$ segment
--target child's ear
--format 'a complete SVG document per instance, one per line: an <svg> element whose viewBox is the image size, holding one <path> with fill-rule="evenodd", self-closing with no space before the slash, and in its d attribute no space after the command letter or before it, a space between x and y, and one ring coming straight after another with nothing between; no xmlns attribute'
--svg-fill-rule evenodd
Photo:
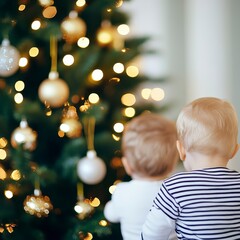
<svg viewBox="0 0 240 240"><path fill-rule="evenodd" d="M178 139L176 142L176 146L181 160L184 161L186 157L186 153L185 149L182 144Z"/></svg>
<svg viewBox="0 0 240 240"><path fill-rule="evenodd" d="M235 147L235 149L231 157L231 159L235 156L238 151L240 147L240 144L237 144Z"/></svg>
<svg viewBox="0 0 240 240"><path fill-rule="evenodd" d="M124 157L122 157L122 162L126 172L130 177L132 175L132 171L131 167L128 162L126 158Z"/></svg>

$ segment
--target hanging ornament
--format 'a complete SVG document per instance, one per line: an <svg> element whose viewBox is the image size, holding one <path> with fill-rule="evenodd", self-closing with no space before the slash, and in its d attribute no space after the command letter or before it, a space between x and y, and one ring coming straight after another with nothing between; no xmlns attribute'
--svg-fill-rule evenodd
<svg viewBox="0 0 240 240"><path fill-rule="evenodd" d="M20 126L16 128L13 132L11 136L11 143L14 148L16 148L20 145L22 144L24 149L26 150L33 151L36 147L37 133L31 129L28 125L27 121L24 119L20 122Z"/></svg>
<svg viewBox="0 0 240 240"><path fill-rule="evenodd" d="M35 187L34 194L32 195L28 195L25 199L23 205L24 205L24 209L28 214L33 215L40 218L43 217L47 217L52 209L53 209L53 206L48 196L43 196L40 189L39 185L39 181L38 179L35 183Z"/></svg>
<svg viewBox="0 0 240 240"><path fill-rule="evenodd" d="M80 18L79 19L77 11L71 11L69 14L69 16L65 18L61 24L61 30L63 35L63 39L64 39L69 43L73 43L77 42L79 38L84 37L86 33L86 25L84 21Z"/></svg>
<svg viewBox="0 0 240 240"><path fill-rule="evenodd" d="M69 88L65 81L60 78L59 79L59 75L57 71L57 52L56 39L52 37L50 40L50 52L52 60L52 64L50 73L49 74L48 79L45 79L40 85L38 90L38 94L40 99L46 106L55 107L55 108L63 106L65 102L67 102L69 95Z"/></svg>
<svg viewBox="0 0 240 240"><path fill-rule="evenodd" d="M100 29L97 31L97 35L96 37L98 42L100 46L106 46L113 47L116 49L121 49L124 47L124 43L122 38L118 33L116 27L112 26L111 22L107 20L104 20L101 25Z"/></svg>
<svg viewBox="0 0 240 240"><path fill-rule="evenodd" d="M63 117L61 122L60 129L62 131L70 138L76 138L80 136L82 131L82 126L78 118L77 112L75 107L73 106L71 106L67 108L63 114Z"/></svg>
<svg viewBox="0 0 240 240"><path fill-rule="evenodd" d="M102 181L106 174L106 166L104 162L101 158L97 157L96 150L95 152L93 144L94 140L94 133L95 119L93 118L87 118L89 119L85 119L84 124L85 135L86 135L88 145L88 149L86 157L80 159L77 165L77 172L78 176L84 183L92 185L97 184Z"/></svg>
<svg viewBox="0 0 240 240"><path fill-rule="evenodd" d="M65 102L67 102L69 95L69 90L68 86L65 81L60 78L58 72L51 71L49 74L48 79L45 79L40 85L38 90L38 94L41 101L47 105L50 105L51 107L55 107L55 108L63 106Z"/></svg>
<svg viewBox="0 0 240 240"><path fill-rule="evenodd" d="M10 41L9 40L5 38L5 40L4 38L0 47L0 76L7 77L14 74L18 69L19 67L19 63L20 55L17 49L14 47L10 45Z"/></svg>
<svg viewBox="0 0 240 240"><path fill-rule="evenodd" d="M78 201L75 206L74 208L75 212L76 210L77 216L80 220L83 220L89 217L93 214L95 210L93 206L91 206L89 199L84 199L83 189L83 185L82 183L78 183L77 187L78 193Z"/></svg>
<svg viewBox="0 0 240 240"><path fill-rule="evenodd" d="M44 196L42 195L40 190L36 189L34 191L34 195L29 195L25 198L24 203L24 210L31 215L34 215L40 218L43 217L47 217L50 212L50 209L51 211L53 207L49 197L48 196Z"/></svg>

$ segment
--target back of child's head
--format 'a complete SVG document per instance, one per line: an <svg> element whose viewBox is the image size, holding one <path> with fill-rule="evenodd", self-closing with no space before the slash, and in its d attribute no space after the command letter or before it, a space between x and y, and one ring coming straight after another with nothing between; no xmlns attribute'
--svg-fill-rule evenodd
<svg viewBox="0 0 240 240"><path fill-rule="evenodd" d="M174 168L176 164L178 159L178 155L176 147L177 134L175 124L173 121L168 120L162 116L152 113L145 113L132 119L125 127L122 140L122 149L123 155L133 171L133 173L141 177L160 177L158 176L166 177Z"/></svg>
<svg viewBox="0 0 240 240"><path fill-rule="evenodd" d="M178 117L177 122L177 129L179 141L183 144L184 148L189 152L196 152L207 155L218 155L225 158L230 159L236 147L238 135L238 121L236 112L232 104L225 100L220 99L212 97L206 97L197 99L189 104L183 108Z"/></svg>

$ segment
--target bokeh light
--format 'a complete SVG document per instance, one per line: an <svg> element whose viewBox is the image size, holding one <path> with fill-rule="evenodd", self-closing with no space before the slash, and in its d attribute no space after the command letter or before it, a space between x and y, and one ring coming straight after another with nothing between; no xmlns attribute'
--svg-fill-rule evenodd
<svg viewBox="0 0 240 240"><path fill-rule="evenodd" d="M102 70L98 69L95 69L92 73L91 75L93 80L95 81L99 81L103 78L103 74Z"/></svg>
<svg viewBox="0 0 240 240"><path fill-rule="evenodd" d="M124 128L124 125L122 123L118 122L119 123L115 123L113 127L114 131L118 133L119 133L123 132Z"/></svg>
<svg viewBox="0 0 240 240"><path fill-rule="evenodd" d="M135 96L133 95L135 94L127 93L125 94L121 97L121 101L123 105L127 106L131 106L135 104L136 100Z"/></svg>

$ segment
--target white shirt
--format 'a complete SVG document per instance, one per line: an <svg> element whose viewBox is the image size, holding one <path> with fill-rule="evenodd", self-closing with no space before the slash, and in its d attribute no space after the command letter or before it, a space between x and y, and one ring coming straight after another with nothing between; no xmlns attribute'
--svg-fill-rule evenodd
<svg viewBox="0 0 240 240"><path fill-rule="evenodd" d="M142 226L145 221L147 215L149 211L153 204L153 200L156 196L161 186L162 181L147 181L137 179L139 180L132 180L129 182L123 182L118 184L112 196L112 199L106 205L104 210L104 214L107 220L114 223L120 222L121 228L121 232L124 240L139 240L141 237L141 232Z"/></svg>

